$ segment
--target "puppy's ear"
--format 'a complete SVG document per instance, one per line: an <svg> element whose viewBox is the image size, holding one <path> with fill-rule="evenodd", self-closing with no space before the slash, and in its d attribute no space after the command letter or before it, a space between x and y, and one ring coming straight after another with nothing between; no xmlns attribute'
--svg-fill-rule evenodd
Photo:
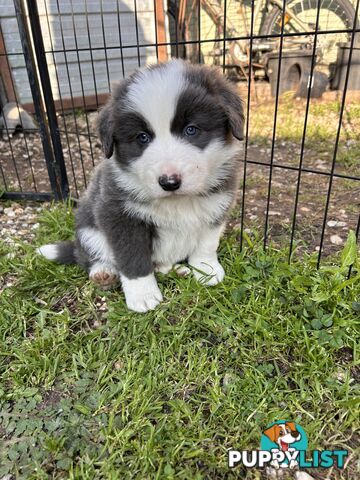
<svg viewBox="0 0 360 480"><path fill-rule="evenodd" d="M239 96L235 89L232 85L227 84L221 91L222 105L226 113L233 136L239 140L244 140L244 117L243 102Z"/></svg>
<svg viewBox="0 0 360 480"><path fill-rule="evenodd" d="M263 432L271 441L276 443L276 439L278 438L279 430L280 427L276 424L274 425Z"/></svg>
<svg viewBox="0 0 360 480"><path fill-rule="evenodd" d="M97 129L101 142L103 151L106 158L110 158L112 156L114 148L114 128L113 109L113 105L111 97L107 103L100 111L97 120Z"/></svg>
<svg viewBox="0 0 360 480"><path fill-rule="evenodd" d="M286 426L288 426L289 427L291 431L297 431L296 427L294 422L286 422Z"/></svg>

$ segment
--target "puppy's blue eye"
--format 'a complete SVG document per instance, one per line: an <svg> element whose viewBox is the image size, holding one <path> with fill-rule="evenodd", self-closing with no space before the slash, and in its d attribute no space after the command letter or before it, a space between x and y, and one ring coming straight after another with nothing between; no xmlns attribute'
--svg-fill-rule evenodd
<svg viewBox="0 0 360 480"><path fill-rule="evenodd" d="M193 136L197 133L199 129L196 127L192 125L190 125L186 127L184 131L184 134L188 136Z"/></svg>
<svg viewBox="0 0 360 480"><path fill-rule="evenodd" d="M144 145L145 144L149 143L151 140L151 138L149 134L145 132L142 132L138 134L137 137L136 137L139 143Z"/></svg>

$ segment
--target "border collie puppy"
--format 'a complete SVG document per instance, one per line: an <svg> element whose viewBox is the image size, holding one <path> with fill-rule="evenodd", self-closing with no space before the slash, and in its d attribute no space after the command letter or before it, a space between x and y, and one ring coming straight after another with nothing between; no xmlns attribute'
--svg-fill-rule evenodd
<svg viewBox="0 0 360 480"><path fill-rule="evenodd" d="M106 159L96 168L91 182L79 204L76 214L76 237L74 241L42 246L37 251L48 259L62 263L78 263L87 270L92 281L106 288L121 281L128 309L138 312L145 312L155 308L163 299L154 274L155 270L166 273L179 263L185 261L192 267L195 278L207 285L214 285L223 280L224 271L217 258L217 250L226 215L233 203L237 189L237 175L243 136L243 112L242 103L235 89L217 70L204 66L195 66L181 60L173 60L169 62L140 70L116 86L98 118L98 131ZM179 274L188 273L189 269L180 265Z"/></svg>

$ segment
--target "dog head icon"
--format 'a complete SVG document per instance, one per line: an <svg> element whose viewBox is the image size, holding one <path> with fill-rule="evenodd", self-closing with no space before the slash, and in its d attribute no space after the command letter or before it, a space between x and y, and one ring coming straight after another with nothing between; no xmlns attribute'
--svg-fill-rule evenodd
<svg viewBox="0 0 360 480"><path fill-rule="evenodd" d="M297 430L294 422L286 422L279 424L275 424L267 429L263 432L270 440L278 445L280 450L287 451L289 447L289 445L300 440L301 436L300 432Z"/></svg>

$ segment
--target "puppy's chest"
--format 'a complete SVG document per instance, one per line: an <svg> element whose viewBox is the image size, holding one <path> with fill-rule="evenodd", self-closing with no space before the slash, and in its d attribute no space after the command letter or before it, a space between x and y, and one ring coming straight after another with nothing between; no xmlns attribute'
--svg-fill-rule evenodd
<svg viewBox="0 0 360 480"><path fill-rule="evenodd" d="M218 222L228 209L231 203L233 196L230 192L224 192L211 195L210 197L166 199L160 200L151 205L143 205L140 207L129 204L128 208L130 212L134 212L137 216L154 225L156 233L153 239L153 253L152 257L154 262L162 264L172 264L184 260L192 254L199 245L202 239L211 228L211 225Z"/></svg>
<svg viewBox="0 0 360 480"><path fill-rule="evenodd" d="M170 264L172 265L177 262L184 260L194 252L199 243L202 231L200 227L187 228L161 227L157 229L156 235L153 240L153 261L160 264Z"/></svg>

